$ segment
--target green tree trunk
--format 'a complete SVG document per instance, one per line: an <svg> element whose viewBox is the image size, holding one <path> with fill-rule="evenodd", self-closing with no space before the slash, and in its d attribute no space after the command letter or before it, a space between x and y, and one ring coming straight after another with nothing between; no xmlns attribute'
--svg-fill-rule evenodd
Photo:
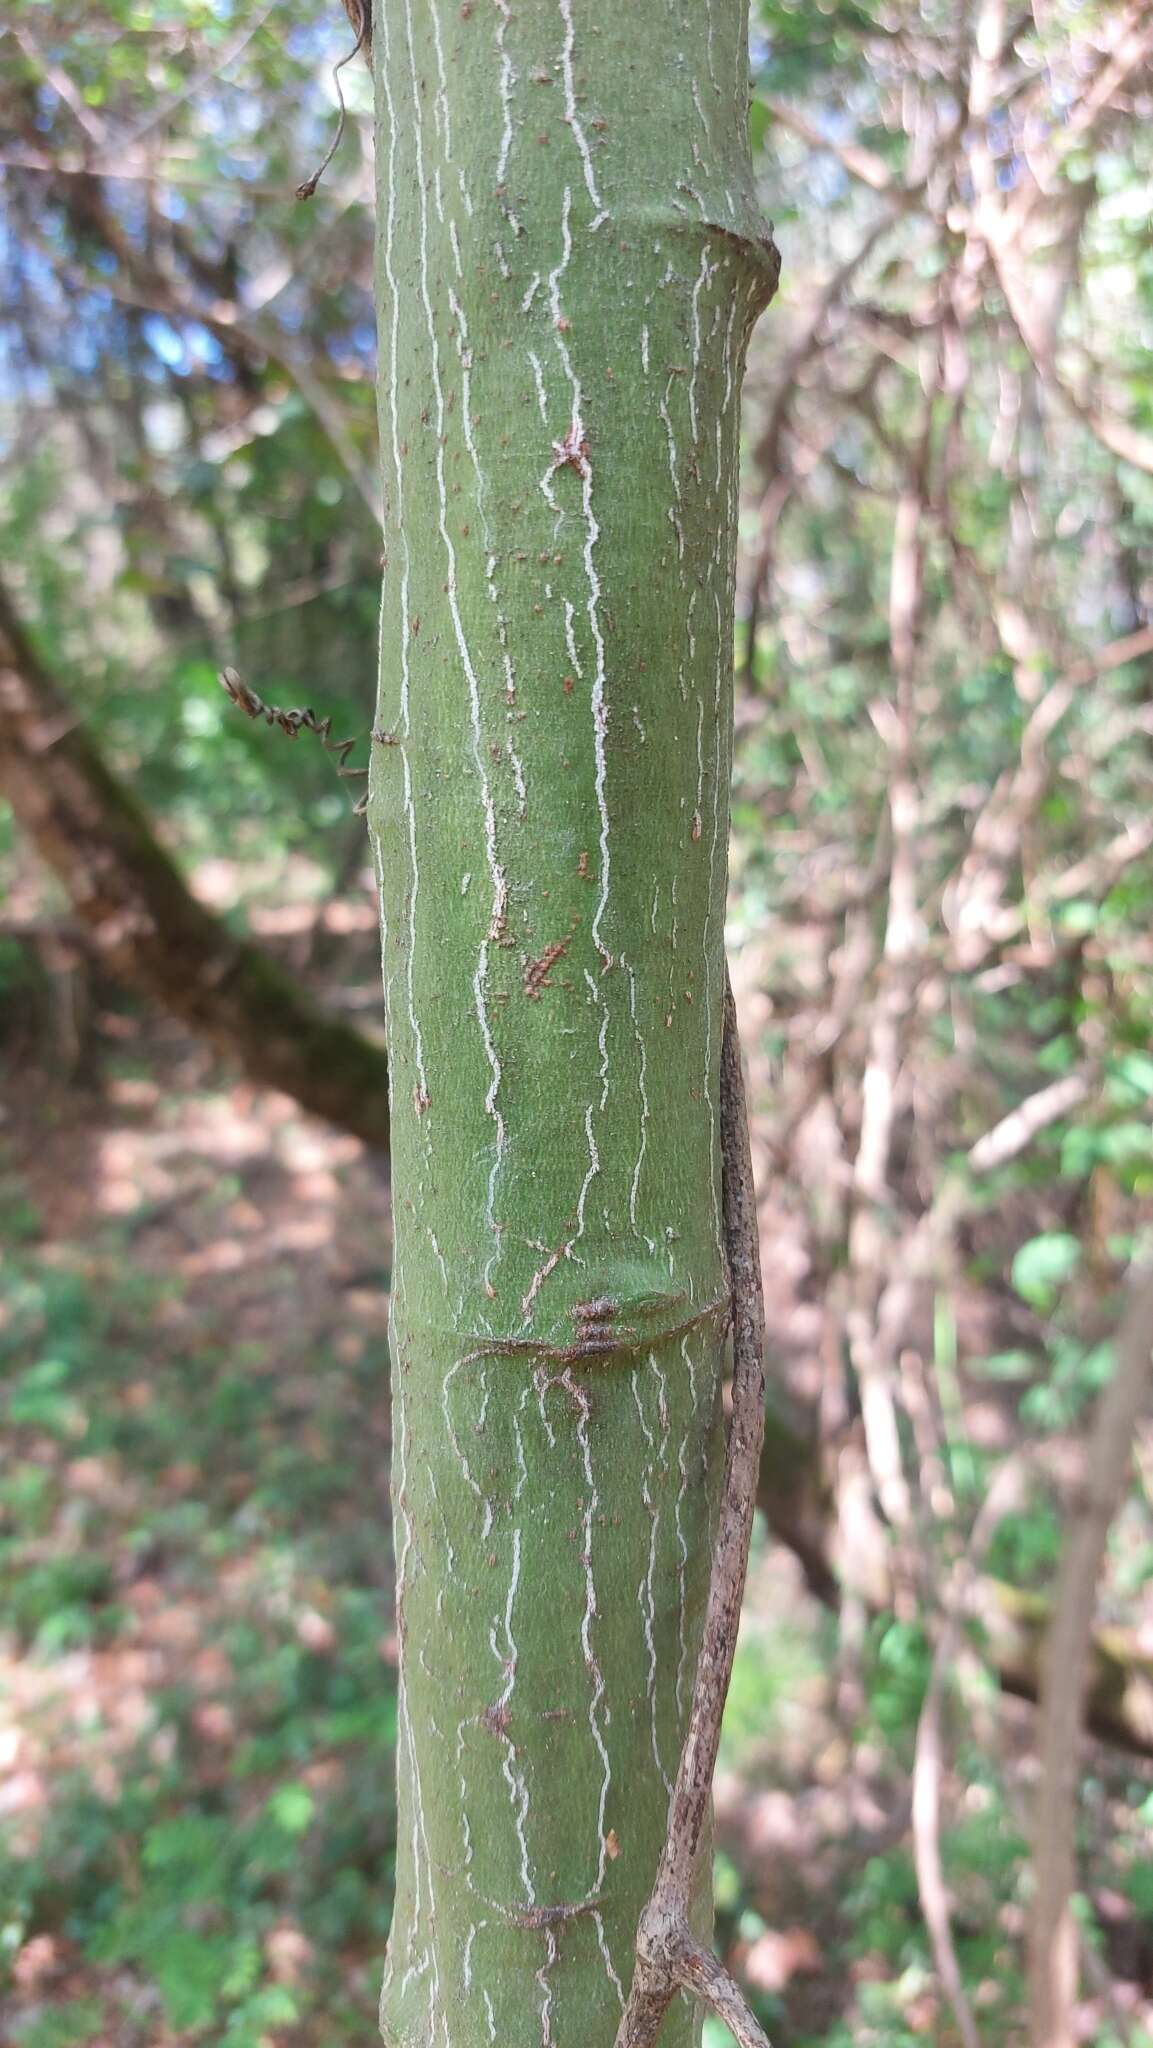
<svg viewBox="0 0 1153 2048"><path fill-rule="evenodd" d="M608 2048L631 1975L634 1932L654 1876L691 1690L723 1459L720 1393L728 1292L721 1228L718 1098L731 716L732 614L739 391L748 332L775 283L776 260L752 193L746 138L747 70L743 0L388 1L375 20L381 431L387 507L380 696L369 815L379 872L392 1091L396 1253L393 1311L394 1501L401 1673L397 1902L382 1996L382 2032L389 2043ZM695 2019L679 2001L666 2027L669 2044L694 2039Z"/></svg>

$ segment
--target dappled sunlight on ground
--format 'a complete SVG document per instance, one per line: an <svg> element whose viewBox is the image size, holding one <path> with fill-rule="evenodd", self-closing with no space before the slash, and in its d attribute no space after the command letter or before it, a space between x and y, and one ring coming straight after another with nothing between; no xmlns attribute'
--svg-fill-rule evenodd
<svg viewBox="0 0 1153 2048"><path fill-rule="evenodd" d="M387 1295L390 1247L386 1176L355 1142L302 1119L284 1099L224 1085L196 1061L151 1047L166 1086L130 1073L112 1077L103 1098L11 1105L0 1153L0 1200L17 1242L0 1323L12 1442L0 1508L19 1582L0 1643L0 1874L13 1957L12 1991L0 1997L0 2038L64 2041L142 2048L202 2039L314 2043L313 2014L326 2013L325 2043L369 2032L390 1891L394 1664L387 1508ZM192 1930L212 1962L198 1973L186 1950Z"/></svg>

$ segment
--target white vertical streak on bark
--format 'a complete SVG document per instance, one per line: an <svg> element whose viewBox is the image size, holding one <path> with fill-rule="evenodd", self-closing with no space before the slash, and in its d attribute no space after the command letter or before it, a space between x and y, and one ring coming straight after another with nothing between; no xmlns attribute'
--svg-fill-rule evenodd
<svg viewBox="0 0 1153 2048"><path fill-rule="evenodd" d="M700 320L700 293L710 282L711 270L707 248L702 250L700 266L692 294L692 364L688 387L688 402L691 436L695 453L698 437L698 421L696 399L696 387L702 351L702 340Z"/></svg>
<svg viewBox="0 0 1153 2048"><path fill-rule="evenodd" d="M467 1804L468 1781L465 1769L465 1753L464 1734L470 1724L467 1718L458 1724L457 1735L456 1758L461 1794L460 1820L464 1845L464 1869L467 1888L475 1894L476 1888L472 1875L472 1866L474 1858L474 1848Z"/></svg>
<svg viewBox="0 0 1153 2048"><path fill-rule="evenodd" d="M720 94L720 85L717 77L713 44L714 33L711 0L706 0L706 6L708 18L707 33L707 65L710 83L715 96Z"/></svg>
<svg viewBox="0 0 1153 2048"><path fill-rule="evenodd" d="M600 848L601 866L598 903L590 931L606 970L613 964L600 932L608 903L610 879L610 856L609 845L610 819L606 793L607 771L606 744L607 723L605 650L599 620L600 583L592 556L600 531L593 509L591 465L586 465L582 479L586 525L585 562L589 584L588 615L596 652L596 667L592 688L592 706L595 754L595 783L600 822Z"/></svg>
<svg viewBox="0 0 1153 2048"><path fill-rule="evenodd" d="M624 2011L625 1995L621 1981L612 1959L608 1944L601 1913L594 1909L591 1916L597 1932L598 1943L607 1974L616 1992L620 2008Z"/></svg>
<svg viewBox="0 0 1153 2048"><path fill-rule="evenodd" d="M517 1663L517 1648L512 1626L512 1614L521 1573L521 1531L518 1525L513 1531L513 1558L511 1575L504 1611L505 1654L497 1647L495 1625L490 1634L490 1643L494 1656L506 1671L506 1682L497 1704L505 1755L502 1769L510 1794L526 1901L530 1905L536 1902L537 1894L531 1871L525 1825L529 1809L529 1795L523 1770L517 1770L517 1748L504 1724L504 1717L515 1686Z"/></svg>
<svg viewBox="0 0 1153 2048"><path fill-rule="evenodd" d="M537 1394L539 1411L542 1425L550 1450L556 1448L556 1436L548 1417L546 1397L550 1382L547 1367L541 1365L534 1374L534 1384Z"/></svg>
<svg viewBox="0 0 1153 2048"><path fill-rule="evenodd" d="M428 0L436 57L438 80L434 109L436 114L438 130L443 139L443 150L446 168L451 166L453 156L451 122L447 77L438 8L435 0Z"/></svg>
<svg viewBox="0 0 1153 2048"><path fill-rule="evenodd" d="M512 736L512 716L510 708L508 719L508 735L506 739L506 750L517 794L518 816L522 821L527 816L527 786L522 762Z"/></svg>
<svg viewBox="0 0 1153 2048"><path fill-rule="evenodd" d="M607 217L597 186L588 142L579 118L576 101L573 62L575 31L573 16L573 0L558 0L559 10L564 24L565 34L562 55L562 67L565 96L565 117L573 135L581 157L586 188L596 212L590 226L590 232L595 232Z"/></svg>
<svg viewBox="0 0 1153 2048"><path fill-rule="evenodd" d="M545 1930L546 1942L546 1953L544 1961L536 1973L536 1978L541 1990L541 2028L542 2048L551 2048L554 2040L552 2029L552 1990L548 1980L548 1972L557 1959L557 1944L555 1932L550 1926Z"/></svg>
<svg viewBox="0 0 1153 2048"><path fill-rule="evenodd" d="M492 1503L476 1479L467 1456L462 1447L453 1420L451 1409L451 1391L454 1380L465 1367L467 1360L461 1359L447 1373L443 1382L441 1403L446 1432L469 1489L482 1505L483 1514L480 1540L485 1543L491 1531L493 1516ZM489 1396L488 1369L481 1366L482 1404L486 1404Z"/></svg>
<svg viewBox="0 0 1153 2048"><path fill-rule="evenodd" d="M547 429L548 419L547 397L544 384L542 367L535 351L529 350L529 358L533 371L539 412L543 423ZM555 511L555 501L550 500Z"/></svg>
<svg viewBox="0 0 1153 2048"><path fill-rule="evenodd" d="M650 1520L650 1537L647 1571L638 1588L649 1667L647 1694L650 1709L651 1747L654 1761L667 1790L671 1795L672 1785L660 1755L657 1720L657 1657L654 1633L655 1613L655 1578L660 1509L653 1497L651 1481L655 1478L655 1437L645 1415L639 1376L634 1374L632 1384L633 1400L647 1448L646 1462L642 1475L642 1495ZM656 1363L650 1352L650 1365Z"/></svg>
<svg viewBox="0 0 1153 2048"><path fill-rule="evenodd" d="M598 1112L603 1115L608 1101L610 1079L607 1037L609 1025L609 1010L602 991L593 976L585 969L585 980L594 1001L601 1009L601 1020L598 1033L598 1048L600 1057L599 1076L601 1087ZM590 1104L586 1110L586 1131L590 1147L590 1156L595 1157L599 1171L599 1157L596 1153L592 1124L593 1109ZM580 1227L583 1231L583 1207L591 1172L582 1190L578 1210Z"/></svg>
<svg viewBox="0 0 1153 2048"><path fill-rule="evenodd" d="M576 680L583 680L583 673L575 641L574 626L575 608L567 597L564 602L566 647Z"/></svg>
<svg viewBox="0 0 1153 2048"><path fill-rule="evenodd" d="M629 989L629 1007L639 1059L638 1090L640 1101L640 1125L638 1150L630 1186L629 1211L631 1225L637 1230L637 1203L641 1177L647 1148L650 1107L647 1089L647 1053L645 1037L640 1027L637 1013L636 976L631 966L626 966ZM655 1241L646 1235L644 1241L651 1252L656 1255Z"/></svg>
<svg viewBox="0 0 1153 2048"><path fill-rule="evenodd" d="M589 1727L603 1767L597 1821L598 1844L597 1873L591 1891L598 1894L603 1886L607 1857L606 1810L612 1778L610 1758L598 1717L605 1693L605 1680L592 1642L592 1626L597 1613L595 1583L592 1564L593 1521L600 1501L594 1478L589 1430L589 1397L583 1386L573 1378L571 1370L566 1369L560 1380L574 1400L578 1410L577 1438L580 1447L587 1490L584 1507L582 1560L585 1577L585 1605L581 1628L581 1641L584 1660L593 1682L589 1710ZM612 1717L607 1705L603 1711L606 1723Z"/></svg>
<svg viewBox="0 0 1153 2048"><path fill-rule="evenodd" d="M507 49L507 35L512 16L508 0L496 0L500 20L497 32L497 44L500 64L499 85L503 124L496 173L497 192L503 191L507 181L509 159L513 138L512 105L512 93L516 80L516 73ZM521 224L511 207L506 203L503 209L515 233L521 233Z"/></svg>
<svg viewBox="0 0 1153 2048"><path fill-rule="evenodd" d="M668 407L668 401L673 381L670 377L658 408L659 415L665 427L668 446L668 462L674 501L668 507L667 516L676 536L677 544L678 562L683 562L685 547L684 531L681 519L681 493L675 435Z"/></svg>
<svg viewBox="0 0 1153 2048"><path fill-rule="evenodd" d="M606 755L607 706L605 701L606 661L599 614L601 587L593 553L601 532L592 503L592 464L587 455L577 454L576 460L581 480L585 534L583 556L589 591L586 608L595 654L595 668L592 686L596 794L600 824L600 868L598 901L592 924L592 937L606 969L614 963L602 937L601 927L607 907L610 881L609 818L606 791L607 764ZM581 387L566 343L560 284L572 255L571 214L571 188L565 187L562 211L562 256L549 276L549 291L555 341L570 388L571 402L569 444L576 451L582 450L584 439Z"/></svg>

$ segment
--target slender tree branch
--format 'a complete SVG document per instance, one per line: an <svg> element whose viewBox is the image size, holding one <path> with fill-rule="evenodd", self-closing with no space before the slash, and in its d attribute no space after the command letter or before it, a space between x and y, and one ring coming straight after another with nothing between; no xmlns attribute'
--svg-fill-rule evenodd
<svg viewBox="0 0 1153 2048"><path fill-rule="evenodd" d="M911 1533L912 1502L902 1463L897 1402L897 1373L882 1338L878 1315L891 1236L891 1164L898 1091L908 1023L914 1008L925 936L916 901L921 803L915 765L915 689L924 579L926 509L929 497L934 379L924 403L920 430L896 513L890 578L889 637L895 684L894 701L874 706L874 719L888 748L888 806L892 837L885 935L869 1025L859 1142L854 1164L846 1332L859 1381L866 1447L884 1513L906 1543Z"/></svg>
<svg viewBox="0 0 1153 2048"><path fill-rule="evenodd" d="M995 1476L973 1526L965 1552L952 1569L943 1602L943 1614L917 1730L913 1775L912 1826L918 1891L938 1973L956 2021L963 2048L980 2048L980 2035L964 1985L952 1935L950 1911L940 1852L940 1801L943 1766L942 1710L948 1683L957 1658L980 1557L1021 1485L1022 1461L1010 1457Z"/></svg>
<svg viewBox="0 0 1153 2048"><path fill-rule="evenodd" d="M896 181L884 160L863 145L852 142L843 142L825 134L799 110L780 100L760 94L759 98L774 120L816 150L827 151L839 161L847 173L877 192L887 193L895 189Z"/></svg>
<svg viewBox="0 0 1153 2048"><path fill-rule="evenodd" d="M684 1950L681 1966L683 1987L692 1992L724 2023L740 2048L771 2048L768 2039L756 2020L734 1980L710 1949L699 1943L689 1942Z"/></svg>
<svg viewBox="0 0 1153 2048"><path fill-rule="evenodd" d="M1117 1340L1114 1375L1101 1397L1086 1453L1080 1514L1067 1538L1058 1574L1053 1617L1043 1668L1033 1903L1030 1948L1030 2038L1033 2048L1075 2048L1074 2012L1078 1974L1076 1926L1070 1908L1074 1888L1078 1760L1085 1706L1095 1594L1108 1536L1130 1466L1135 1429L1149 1396L1153 1358L1153 1267L1134 1278Z"/></svg>
<svg viewBox="0 0 1153 2048"><path fill-rule="evenodd" d="M732 1405L725 1476L704 1627L686 1736L670 1805L668 1832L653 1891L639 1923L634 1978L616 2039L616 2048L651 2048L677 1988L691 1989L723 2017L743 2048L768 2048L767 2041L733 1981L697 1939L691 1927L693 1903L708 1835L707 1821L722 1718L736 1646L764 1432L764 1318L757 1213L735 1003L727 973L721 1065L721 1128L724 1229L732 1298L733 1346Z"/></svg>

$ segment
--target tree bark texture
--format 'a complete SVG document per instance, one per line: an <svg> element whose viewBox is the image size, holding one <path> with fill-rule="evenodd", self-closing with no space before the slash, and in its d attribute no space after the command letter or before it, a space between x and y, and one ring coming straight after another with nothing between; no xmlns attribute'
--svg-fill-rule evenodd
<svg viewBox="0 0 1153 2048"><path fill-rule="evenodd" d="M69 897L75 916L109 972L147 993L232 1059L260 1086L275 1087L375 1148L387 1149L389 1138L387 1064L384 1050L338 1019L326 1015L264 949L236 937L192 894L129 791L117 780L33 647L6 593L0 586L0 792Z"/></svg>
<svg viewBox="0 0 1153 2048"><path fill-rule="evenodd" d="M739 390L749 329L775 284L776 257L755 203L746 143L746 18L741 0L496 0L496 5L398 0L376 11L380 416L386 506L380 695L368 815L378 867L392 1086L396 1258L393 1306L394 1498L401 1667L399 1868L380 2020L387 2043L595 2048L613 2041L631 1974L636 1927L657 1867L690 1697L724 1460L719 1393L730 1296L722 1240L719 1121ZM669 2044L696 2039L700 2020L679 2000L666 2024Z"/></svg>

